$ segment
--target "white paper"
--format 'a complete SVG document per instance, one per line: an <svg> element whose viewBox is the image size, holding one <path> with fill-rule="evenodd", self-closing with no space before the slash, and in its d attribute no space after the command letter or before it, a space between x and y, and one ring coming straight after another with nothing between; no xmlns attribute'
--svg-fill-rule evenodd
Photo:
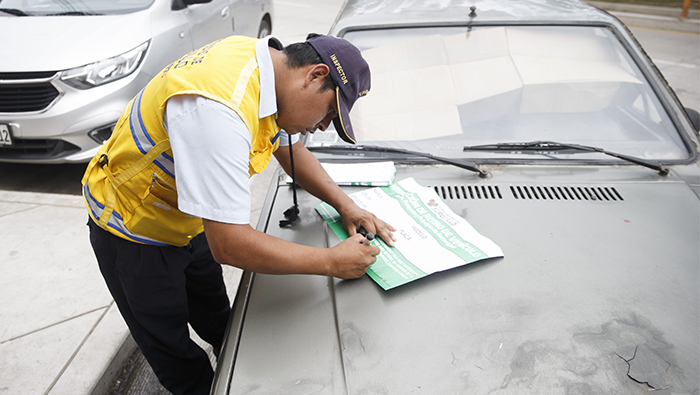
<svg viewBox="0 0 700 395"><path fill-rule="evenodd" d="M357 205L375 214L396 228L394 235L398 238L394 247L390 247L380 238L372 242L381 248L377 260L368 270L367 274L385 290L391 289L437 272L446 270L487 258L502 257L503 253L499 246L478 232L463 218L453 212L436 193L433 189L421 186L411 177L386 187L366 189L349 195ZM348 235L337 212L326 203L319 203L315 208L341 240L347 239Z"/></svg>
<svg viewBox="0 0 700 395"><path fill-rule="evenodd" d="M382 162L343 163L321 163L324 169L337 185L385 186L390 185L394 180L396 172L394 163L390 161ZM291 185L292 178L288 176L286 182Z"/></svg>

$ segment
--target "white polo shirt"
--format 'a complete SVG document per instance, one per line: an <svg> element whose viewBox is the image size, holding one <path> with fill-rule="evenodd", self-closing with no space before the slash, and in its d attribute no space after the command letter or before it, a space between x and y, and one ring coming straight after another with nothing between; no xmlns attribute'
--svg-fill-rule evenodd
<svg viewBox="0 0 700 395"><path fill-rule="evenodd" d="M164 121L170 140L174 158L179 210L190 215L214 221L235 224L249 224L251 199L248 167L248 161L252 143L251 134L238 114L221 103L196 95L180 95L172 98L167 102ZM269 36L258 41L255 48L256 59L258 63L261 87L259 109L259 119L277 113L274 71L268 47L272 46L282 50L282 45L276 37ZM280 146L288 146L288 135L282 130L280 137ZM298 142L298 135L292 135L292 143Z"/></svg>

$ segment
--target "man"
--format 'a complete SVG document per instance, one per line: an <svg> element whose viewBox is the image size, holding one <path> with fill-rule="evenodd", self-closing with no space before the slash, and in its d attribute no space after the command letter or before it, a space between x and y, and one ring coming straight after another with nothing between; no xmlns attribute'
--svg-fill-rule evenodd
<svg viewBox="0 0 700 395"><path fill-rule="evenodd" d="M370 70L359 51L345 40L317 35L285 48L273 36L260 40L235 36L223 39L189 54L165 68L131 102L117 124L113 134L90 163L83 179L83 194L90 216L91 242L105 280L134 338L163 385L174 394L207 394L214 375L205 352L190 340L187 323L219 353L230 309L218 262L260 273L277 274L319 274L347 279L361 277L379 253L378 246L364 245L357 231L361 226L393 244L392 227L360 208L334 184L315 157L298 142L298 135L325 129L333 121L341 138L354 144L354 136L348 114L355 101L370 90ZM250 200L248 177L265 169L273 153L288 174L294 164L297 181L304 189L332 205L340 213L351 238L328 250L289 243L254 230L249 224Z"/></svg>

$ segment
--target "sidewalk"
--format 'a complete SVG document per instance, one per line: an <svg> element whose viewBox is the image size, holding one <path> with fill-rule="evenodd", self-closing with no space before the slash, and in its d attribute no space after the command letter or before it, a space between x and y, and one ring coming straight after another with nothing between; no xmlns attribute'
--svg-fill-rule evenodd
<svg viewBox="0 0 700 395"><path fill-rule="evenodd" d="M3 231L0 264L3 274L0 278L0 395L33 394L107 394L128 357L137 348L104 283L89 243L86 210L81 196L24 192L0 191L0 227ZM252 180L251 188L261 206L270 181L271 171ZM241 270L225 266L224 273L230 297L234 297ZM250 218L258 218L261 207L254 208Z"/></svg>
<svg viewBox="0 0 700 395"><path fill-rule="evenodd" d="M73 395L105 394L128 356L135 348L127 329L109 294L96 264L88 239L87 216L80 196L0 191L0 268L3 274L0 283L0 395L68 394ZM303 2L275 1L276 20L272 31L286 44L303 40L307 31L326 33L343 1L308 0ZM610 11L630 26L679 31L689 25L698 28L697 13L690 14L688 20L681 22L676 17L661 15L661 10L651 8L652 17L643 15L642 10L636 8ZM261 207L274 166L253 180L253 202ZM229 270L226 277L231 289L237 284L237 270ZM590 1L601 9L616 4ZM260 208L250 217L257 219Z"/></svg>
<svg viewBox="0 0 700 395"><path fill-rule="evenodd" d="M0 370L2 378L0 394L88 394L102 375L109 370L111 362L119 363L119 358L129 347L128 332L103 282L89 245L86 213L81 197L77 196L0 191L0 227L3 231L0 264L3 274L0 280L1 303L0 312Z"/></svg>

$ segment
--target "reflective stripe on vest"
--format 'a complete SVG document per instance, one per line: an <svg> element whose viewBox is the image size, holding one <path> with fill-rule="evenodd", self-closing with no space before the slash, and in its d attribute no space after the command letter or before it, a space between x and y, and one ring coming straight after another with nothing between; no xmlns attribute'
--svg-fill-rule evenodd
<svg viewBox="0 0 700 395"><path fill-rule="evenodd" d="M164 243L142 236L134 234L127 229L120 214L116 211L112 211L108 221L107 226L115 230L128 239L142 243L159 246L168 246L168 244ZM87 183L83 187L83 195L92 213L92 216L96 222L99 222L103 213L105 206L95 199L90 192Z"/></svg>
<svg viewBox="0 0 700 395"><path fill-rule="evenodd" d="M278 139L281 135L281 132L277 132L277 133L271 141L272 144L274 145Z"/></svg>
<svg viewBox="0 0 700 395"><path fill-rule="evenodd" d="M155 143L146 130L141 115L141 100L144 92L143 88L133 101L130 112L129 125L132 137L137 147L141 153L145 155L148 151L154 147ZM153 163L166 173L169 176L175 179L174 160L175 159L163 152L159 157L155 159Z"/></svg>

